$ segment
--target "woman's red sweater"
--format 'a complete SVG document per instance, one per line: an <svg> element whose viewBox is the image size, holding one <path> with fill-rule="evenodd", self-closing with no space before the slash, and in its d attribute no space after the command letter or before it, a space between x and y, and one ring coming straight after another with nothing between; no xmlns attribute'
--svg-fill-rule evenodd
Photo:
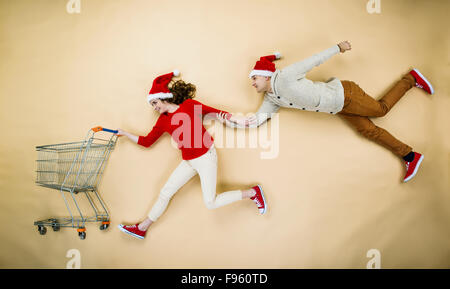
<svg viewBox="0 0 450 289"><path fill-rule="evenodd" d="M169 133L177 144L182 153L182 159L187 160L196 158L207 152L213 143L213 138L206 130L203 125L203 116L211 113L213 118L218 113L225 113L228 120L231 115L228 112L210 107L192 99L188 99L183 102L175 112L161 114L153 128L146 136L139 136L138 144L148 148L165 132Z"/></svg>

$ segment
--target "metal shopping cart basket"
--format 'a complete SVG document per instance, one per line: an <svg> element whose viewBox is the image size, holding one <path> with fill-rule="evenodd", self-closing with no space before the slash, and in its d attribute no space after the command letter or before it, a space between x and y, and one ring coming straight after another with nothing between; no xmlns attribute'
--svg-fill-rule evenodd
<svg viewBox="0 0 450 289"><path fill-rule="evenodd" d="M59 190L63 198L68 211L71 217L51 218L34 222L37 227L40 234L43 235L47 232L47 227L52 227L53 231L58 231L62 227L69 227L76 228L80 239L85 239L86 235L85 223L90 222L101 222L100 229L104 230L108 228L110 223L110 218L106 207L97 190L98 185L111 152L114 148L118 138L116 130L112 130L100 127L90 129L84 141L40 146L36 147L37 155L37 176L36 183L41 186L54 189ZM86 197L96 216L86 216L81 210L76 197L79 193L83 193ZM96 132L103 131L113 133L110 138L106 140L96 137ZM70 196L79 214L79 216L75 216L70 208L68 200ZM101 209L98 208L100 203Z"/></svg>

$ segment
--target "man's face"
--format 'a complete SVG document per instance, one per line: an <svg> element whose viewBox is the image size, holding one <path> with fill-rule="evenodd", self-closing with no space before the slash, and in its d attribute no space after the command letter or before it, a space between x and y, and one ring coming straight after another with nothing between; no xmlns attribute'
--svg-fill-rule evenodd
<svg viewBox="0 0 450 289"><path fill-rule="evenodd" d="M251 77L252 82L252 86L255 87L256 91L259 93L268 91L270 86L270 77L264 76L255 75Z"/></svg>

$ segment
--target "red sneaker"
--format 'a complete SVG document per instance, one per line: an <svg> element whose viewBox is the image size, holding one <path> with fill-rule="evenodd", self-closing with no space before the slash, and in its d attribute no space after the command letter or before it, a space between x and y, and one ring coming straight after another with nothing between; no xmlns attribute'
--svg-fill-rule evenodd
<svg viewBox="0 0 450 289"><path fill-rule="evenodd" d="M267 207L263 191L260 185L258 185L251 188L254 189L256 193L254 197L251 198L256 204L258 207L260 214L264 214L266 211Z"/></svg>
<svg viewBox="0 0 450 289"><path fill-rule="evenodd" d="M117 227L123 232L138 238L140 239L144 239L145 237L146 231L143 231L139 230L138 225L139 224L128 226L126 226L121 224Z"/></svg>
<svg viewBox="0 0 450 289"><path fill-rule="evenodd" d="M413 178L416 174L422 161L424 157L424 156L419 153L414 152L414 158L412 162L407 162L405 161L406 168L407 170L404 180L404 182L406 182Z"/></svg>
<svg viewBox="0 0 450 289"><path fill-rule="evenodd" d="M409 73L415 78L416 82L415 86L420 88L424 89L427 93L432 94L434 93L434 90L430 82L420 73L418 69L414 69L409 72Z"/></svg>

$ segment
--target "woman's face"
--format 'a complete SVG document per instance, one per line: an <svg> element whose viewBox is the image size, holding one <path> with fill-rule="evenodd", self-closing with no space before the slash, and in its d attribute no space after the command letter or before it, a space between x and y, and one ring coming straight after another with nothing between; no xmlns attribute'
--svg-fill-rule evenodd
<svg viewBox="0 0 450 289"><path fill-rule="evenodd" d="M154 99L150 101L150 103L154 110L162 114L168 111L168 103L165 101L160 100L162 99Z"/></svg>

